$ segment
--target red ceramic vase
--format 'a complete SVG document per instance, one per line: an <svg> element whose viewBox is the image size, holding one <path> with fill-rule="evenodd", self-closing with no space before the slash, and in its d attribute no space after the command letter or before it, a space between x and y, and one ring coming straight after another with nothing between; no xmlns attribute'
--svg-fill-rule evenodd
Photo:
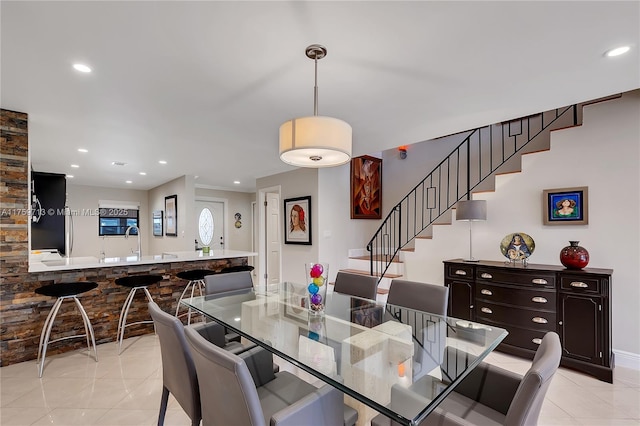
<svg viewBox="0 0 640 426"><path fill-rule="evenodd" d="M563 248L560 253L560 261L566 268L571 269L581 269L587 266L589 259L589 254L587 250L583 247L579 246L579 241L570 241L570 245Z"/></svg>

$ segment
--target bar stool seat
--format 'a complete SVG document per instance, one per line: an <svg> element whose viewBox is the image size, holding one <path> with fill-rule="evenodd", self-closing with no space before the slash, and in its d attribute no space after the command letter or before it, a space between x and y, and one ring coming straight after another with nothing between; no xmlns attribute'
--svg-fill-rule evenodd
<svg viewBox="0 0 640 426"><path fill-rule="evenodd" d="M204 276L216 274L214 270L200 269L192 270L182 271L176 274L178 278L189 281L188 282L179 299L177 304L175 316L176 317L187 315L187 324L190 324L192 311L189 307L187 313L179 314L181 303L190 288L191 288L190 298L193 298L195 289L197 288L200 296L204 296Z"/></svg>
<svg viewBox="0 0 640 426"><path fill-rule="evenodd" d="M39 369L39 377L42 377L48 345L51 343L72 338L81 337L86 337L88 350L91 351L93 345L94 357L96 363L98 359L94 333L92 326L86 312L76 295L90 291L98 287L98 284L94 282L64 282L66 283L50 284L37 288L35 292L42 295L57 298L44 323L40 338L39 344L37 361ZM62 303L68 299L72 299L76 304L83 320L85 330L85 334L62 337L54 340L50 340L50 335L54 321Z"/></svg>
<svg viewBox="0 0 640 426"><path fill-rule="evenodd" d="M122 348L122 344L126 327L139 324L149 323L153 323L153 320L139 321L127 324L126 320L128 315L129 309L135 296L137 290L143 290L149 302L154 302L147 288L149 286L155 284L164 278L160 275L150 275L135 275L118 278L115 280L115 284L131 289L126 298L122 308L119 320L117 332L116 341L118 345L118 352L120 355Z"/></svg>

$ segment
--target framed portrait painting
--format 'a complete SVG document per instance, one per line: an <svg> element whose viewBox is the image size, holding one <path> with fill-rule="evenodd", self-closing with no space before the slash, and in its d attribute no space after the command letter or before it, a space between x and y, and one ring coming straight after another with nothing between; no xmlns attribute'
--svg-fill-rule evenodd
<svg viewBox="0 0 640 426"><path fill-rule="evenodd" d="M305 196L303 197L293 198L284 200L284 214L285 244L289 244L312 245L311 218L311 196Z"/></svg>
<svg viewBox="0 0 640 426"><path fill-rule="evenodd" d="M166 227L165 236L177 236L177 195L173 195L165 197L165 207Z"/></svg>
<svg viewBox="0 0 640 426"><path fill-rule="evenodd" d="M381 200L382 194L381 159L369 156L361 156L351 159L350 199L351 219L380 219L382 203Z"/></svg>
<svg viewBox="0 0 640 426"><path fill-rule="evenodd" d="M584 225L588 224L588 187L576 187L572 188L547 189L543 191L543 200L544 210L543 221L544 225Z"/></svg>

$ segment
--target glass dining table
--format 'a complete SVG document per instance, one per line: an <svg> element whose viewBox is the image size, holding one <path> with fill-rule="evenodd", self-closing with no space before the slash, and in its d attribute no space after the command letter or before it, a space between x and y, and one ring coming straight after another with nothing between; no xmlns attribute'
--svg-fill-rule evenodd
<svg viewBox="0 0 640 426"><path fill-rule="evenodd" d="M245 343L252 342L326 383L345 393L345 403L358 411L358 424L365 424L380 413L403 425L417 425L506 337L507 331L501 328L405 308L333 292L327 294L324 314L317 314L307 310L306 285L285 282L266 291L257 290L197 297L183 299L182 303L241 336Z"/></svg>

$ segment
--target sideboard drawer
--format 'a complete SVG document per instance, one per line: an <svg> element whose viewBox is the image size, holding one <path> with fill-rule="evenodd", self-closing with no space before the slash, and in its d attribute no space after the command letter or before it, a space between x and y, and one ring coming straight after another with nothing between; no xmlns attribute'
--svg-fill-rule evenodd
<svg viewBox="0 0 640 426"><path fill-rule="evenodd" d="M601 291L600 279L596 278L590 278L578 275L574 276L566 275L560 276L560 282L561 290L567 290L579 292L592 293L600 293Z"/></svg>
<svg viewBox="0 0 640 426"><path fill-rule="evenodd" d="M556 311L556 291L543 288L538 289L526 288L518 288L501 286L486 284L483 282L476 283L476 292L475 297L479 300L484 300L488 302L508 304L534 309L549 311Z"/></svg>
<svg viewBox="0 0 640 426"><path fill-rule="evenodd" d="M525 329L517 327L510 327L509 333L502 343L535 351L537 350L542 339L547 331L537 331Z"/></svg>
<svg viewBox="0 0 640 426"><path fill-rule="evenodd" d="M468 280L474 280L473 273L473 265L458 264L452 265L454 264L446 264L446 277L451 279Z"/></svg>
<svg viewBox="0 0 640 426"><path fill-rule="evenodd" d="M522 269L516 270L510 270L507 268L488 268L478 267L476 271L476 281L479 283L483 282L490 283L496 283L523 286L542 288L555 288L555 274L544 271L523 271Z"/></svg>
<svg viewBox="0 0 640 426"><path fill-rule="evenodd" d="M476 306L476 321L482 324L484 319L494 322L505 324L509 324L518 327L524 327L535 330L546 331L555 331L557 326L557 316L556 312L547 312L531 309L526 309L519 307L512 307L489 303L482 301L477 301Z"/></svg>

